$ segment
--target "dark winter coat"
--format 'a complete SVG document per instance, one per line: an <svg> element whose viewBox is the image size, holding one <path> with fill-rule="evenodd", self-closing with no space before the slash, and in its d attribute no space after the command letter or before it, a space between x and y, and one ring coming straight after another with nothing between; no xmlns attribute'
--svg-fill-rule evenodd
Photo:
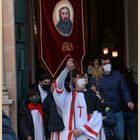
<svg viewBox="0 0 140 140"><path fill-rule="evenodd" d="M17 138L15 133L12 127L11 121L9 117L6 115L4 111L2 111L2 140L17 140Z"/></svg>
<svg viewBox="0 0 140 140"><path fill-rule="evenodd" d="M34 128L32 116L30 111L25 107L22 109L21 109L19 113L20 113L19 130L20 134L23 138L23 140L26 140L28 136L31 136L33 140L34 140Z"/></svg>
<svg viewBox="0 0 140 140"><path fill-rule="evenodd" d="M48 131L51 132L56 132L61 131L65 128L64 127L63 121L57 110L56 104L53 97L52 93L49 93L48 95L43 102L42 107L43 105L44 115L44 126L46 126L45 130L46 129L50 130Z"/></svg>
<svg viewBox="0 0 140 140"><path fill-rule="evenodd" d="M106 76L102 76L99 80L99 91L102 96L104 100L104 104L109 107L110 107L113 112L117 112L122 110L121 103L121 99L122 99L127 103L131 101L132 101L131 98L129 90L127 85L124 79L122 74L118 71L114 70L112 70L110 74L111 75ZM96 83L95 78L91 78L89 82L89 89L92 85L96 85Z"/></svg>

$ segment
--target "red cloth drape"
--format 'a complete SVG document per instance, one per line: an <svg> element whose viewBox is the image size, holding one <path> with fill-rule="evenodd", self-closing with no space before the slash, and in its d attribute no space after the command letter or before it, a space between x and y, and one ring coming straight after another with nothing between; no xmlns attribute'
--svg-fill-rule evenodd
<svg viewBox="0 0 140 140"><path fill-rule="evenodd" d="M84 58L85 52L84 30L83 10L83 0L69 0L73 8L74 12L73 29L71 35L67 37L63 36L57 32L53 22L53 11L56 5L59 1L60 0L38 0L38 15L39 19L38 30L39 43L38 50L38 56L41 63L49 73L53 79L59 74L59 70L61 70L65 65L68 57L72 57L74 60L75 64L80 71L83 72L83 70L82 63ZM69 45L69 49L63 50L63 46L64 44Z"/></svg>
<svg viewBox="0 0 140 140"><path fill-rule="evenodd" d="M34 110L38 110L41 115L41 116L43 120L43 110L41 104L34 104L30 103L28 104L28 108L30 111Z"/></svg>

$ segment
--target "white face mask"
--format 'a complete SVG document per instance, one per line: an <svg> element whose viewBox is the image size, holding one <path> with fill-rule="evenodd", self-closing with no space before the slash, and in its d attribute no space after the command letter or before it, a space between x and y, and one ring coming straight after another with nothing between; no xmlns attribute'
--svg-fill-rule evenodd
<svg viewBox="0 0 140 140"><path fill-rule="evenodd" d="M111 70L111 64L108 64L104 65L103 69L104 69L105 74L110 74Z"/></svg>
<svg viewBox="0 0 140 140"><path fill-rule="evenodd" d="M83 78L81 78L77 80L77 85L80 91L81 90L85 89L85 88L88 82Z"/></svg>

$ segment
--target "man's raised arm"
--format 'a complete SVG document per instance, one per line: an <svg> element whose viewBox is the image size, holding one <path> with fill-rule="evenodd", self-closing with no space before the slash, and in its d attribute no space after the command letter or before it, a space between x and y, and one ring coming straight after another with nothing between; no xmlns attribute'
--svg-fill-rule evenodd
<svg viewBox="0 0 140 140"><path fill-rule="evenodd" d="M64 88L64 84L66 77L68 73L72 68L74 66L73 59L71 58L69 59L67 60L69 61L67 61L65 69L62 71L56 80L54 84L54 87L53 96L56 103L59 108L62 109L65 101L66 92Z"/></svg>
<svg viewBox="0 0 140 140"><path fill-rule="evenodd" d="M57 83L56 87L59 91L60 90L63 88L64 82L68 73L72 68L74 66L73 59L71 58L69 59L67 60L69 61L67 61L65 69L61 72L56 81L57 81Z"/></svg>

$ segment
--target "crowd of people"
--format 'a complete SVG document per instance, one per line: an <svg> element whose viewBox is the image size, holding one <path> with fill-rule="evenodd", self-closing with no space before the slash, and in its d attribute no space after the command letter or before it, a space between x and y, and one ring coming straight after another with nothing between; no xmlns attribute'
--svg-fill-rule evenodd
<svg viewBox="0 0 140 140"><path fill-rule="evenodd" d="M19 110L20 117L19 122L19 130L22 140L129 140L137 140L137 95L138 89L137 85L134 81L133 75L131 70L127 69L122 73L112 68L111 61L107 54L100 57L99 61L95 60L95 63L91 63L88 70L86 74L81 74L79 70L75 66L72 58L69 58L64 69L53 83L50 78L46 73L41 74L39 78L38 85L33 87L29 89L27 98L25 102L25 106Z"/></svg>

